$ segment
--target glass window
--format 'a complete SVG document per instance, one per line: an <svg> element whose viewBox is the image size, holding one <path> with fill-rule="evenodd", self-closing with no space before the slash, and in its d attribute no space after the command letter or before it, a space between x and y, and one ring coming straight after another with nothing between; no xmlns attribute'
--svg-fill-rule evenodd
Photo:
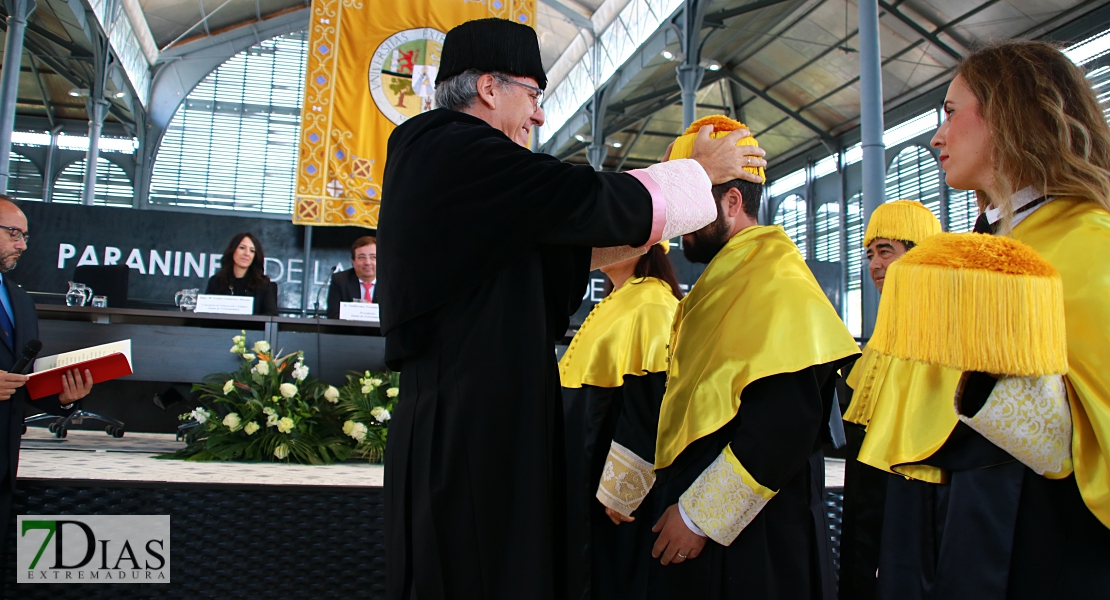
<svg viewBox="0 0 1110 600"><path fill-rule="evenodd" d="M840 205L834 201L820 205L816 212L815 219L815 256L817 260L828 262L840 262Z"/></svg>
<svg viewBox="0 0 1110 600"><path fill-rule="evenodd" d="M901 199L919 200L940 219L939 167L931 152L921 146L912 146L904 149L897 155L888 169L886 179L886 198L888 202Z"/></svg>
<svg viewBox="0 0 1110 600"><path fill-rule="evenodd" d="M774 218L774 224L783 226L786 233L795 243L804 255L806 254L806 204L804 199L795 193L783 199L778 206Z"/></svg>
<svg viewBox="0 0 1110 600"><path fill-rule="evenodd" d="M17 200L26 201L41 201L43 197L43 179L39 170L29 159L22 155L14 152L10 152L9 169L8 194Z"/></svg>
<svg viewBox="0 0 1110 600"><path fill-rule="evenodd" d="M94 194L94 205L103 206L132 207L134 194L133 183L124 170L119 166L103 157L98 157L96 184ZM86 159L83 158L66 166L53 185L52 202L59 203L80 204L82 200L82 192L84 185Z"/></svg>
<svg viewBox="0 0 1110 600"><path fill-rule="evenodd" d="M149 198L151 204L288 214L292 212L306 57L306 32L299 32L264 41L229 59L205 78L188 96L169 125L155 161Z"/></svg>
<svg viewBox="0 0 1110 600"><path fill-rule="evenodd" d="M961 190L948 189L949 205L949 231L958 233L971 231L978 216L979 212L974 192Z"/></svg>

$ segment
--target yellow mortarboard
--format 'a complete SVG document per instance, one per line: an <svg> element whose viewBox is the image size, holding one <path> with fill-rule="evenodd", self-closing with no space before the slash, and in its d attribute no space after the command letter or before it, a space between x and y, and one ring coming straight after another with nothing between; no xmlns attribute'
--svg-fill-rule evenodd
<svg viewBox="0 0 1110 600"><path fill-rule="evenodd" d="M711 138L721 138L738 129L747 129L746 125L723 115L711 115L693 122L683 135L676 139L672 148L670 156L672 160L691 157L694 142L700 129L707 125L713 125L714 129ZM736 145L760 146L755 138L749 135L739 141ZM746 171L761 176L766 183L766 175L763 167L743 167Z"/></svg>
<svg viewBox="0 0 1110 600"><path fill-rule="evenodd" d="M1028 377L1061 374L1068 370L1062 282L1057 270L1030 247L1010 238L970 233L964 234L941 233L926 239L888 268L874 334L869 344L883 354L965 371L978 371L994 375Z"/></svg>
<svg viewBox="0 0 1110 600"><path fill-rule="evenodd" d="M942 232L941 224L935 215L920 202L912 200L898 200L881 204L870 216L862 246L867 247L874 239L881 238L912 242L916 245L928 238Z"/></svg>

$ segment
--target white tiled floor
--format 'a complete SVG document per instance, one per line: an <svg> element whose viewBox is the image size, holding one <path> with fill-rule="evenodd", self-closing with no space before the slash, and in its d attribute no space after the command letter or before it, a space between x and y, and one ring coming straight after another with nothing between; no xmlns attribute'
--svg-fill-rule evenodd
<svg viewBox="0 0 1110 600"><path fill-rule="evenodd" d="M190 462L178 460L156 460L152 456L182 448L184 443L174 441L173 434L126 434L124 438L116 439L96 431L71 431L65 440L56 440L47 432L32 427L24 438L20 455L19 478L148 482L213 483L252 485L382 487L384 478L384 467L363 462L350 462L325 466L291 465L280 463L213 462Z"/></svg>
<svg viewBox="0 0 1110 600"><path fill-rule="evenodd" d="M31 428L23 439L19 471L20 479L102 480L111 481L244 484L249 485L285 485L379 487L383 485L384 467L363 462L350 462L326 466L292 465L277 463L206 462L199 463L176 460L155 460L153 456L184 447L172 434L127 433L124 438L116 439L97 431L70 431L66 439L58 440L43 429ZM825 458L825 487L844 487L844 459Z"/></svg>

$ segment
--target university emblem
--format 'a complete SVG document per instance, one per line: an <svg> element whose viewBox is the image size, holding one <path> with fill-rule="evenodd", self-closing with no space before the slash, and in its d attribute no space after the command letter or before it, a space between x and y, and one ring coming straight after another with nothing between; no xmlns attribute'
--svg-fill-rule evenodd
<svg viewBox="0 0 1110 600"><path fill-rule="evenodd" d="M399 125L407 119L432 109L434 96L434 84L445 34L433 28L419 28L398 32L385 39L378 47L371 58L368 75L368 82L372 97L379 111L395 124Z"/></svg>

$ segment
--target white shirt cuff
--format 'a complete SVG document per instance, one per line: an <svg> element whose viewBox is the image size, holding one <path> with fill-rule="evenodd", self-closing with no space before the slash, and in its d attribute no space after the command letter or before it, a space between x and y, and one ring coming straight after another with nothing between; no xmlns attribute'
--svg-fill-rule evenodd
<svg viewBox="0 0 1110 600"><path fill-rule="evenodd" d="M692 532L701 537L708 537L690 518L686 513L681 504L679 502L678 507L680 515L684 523Z"/></svg>

